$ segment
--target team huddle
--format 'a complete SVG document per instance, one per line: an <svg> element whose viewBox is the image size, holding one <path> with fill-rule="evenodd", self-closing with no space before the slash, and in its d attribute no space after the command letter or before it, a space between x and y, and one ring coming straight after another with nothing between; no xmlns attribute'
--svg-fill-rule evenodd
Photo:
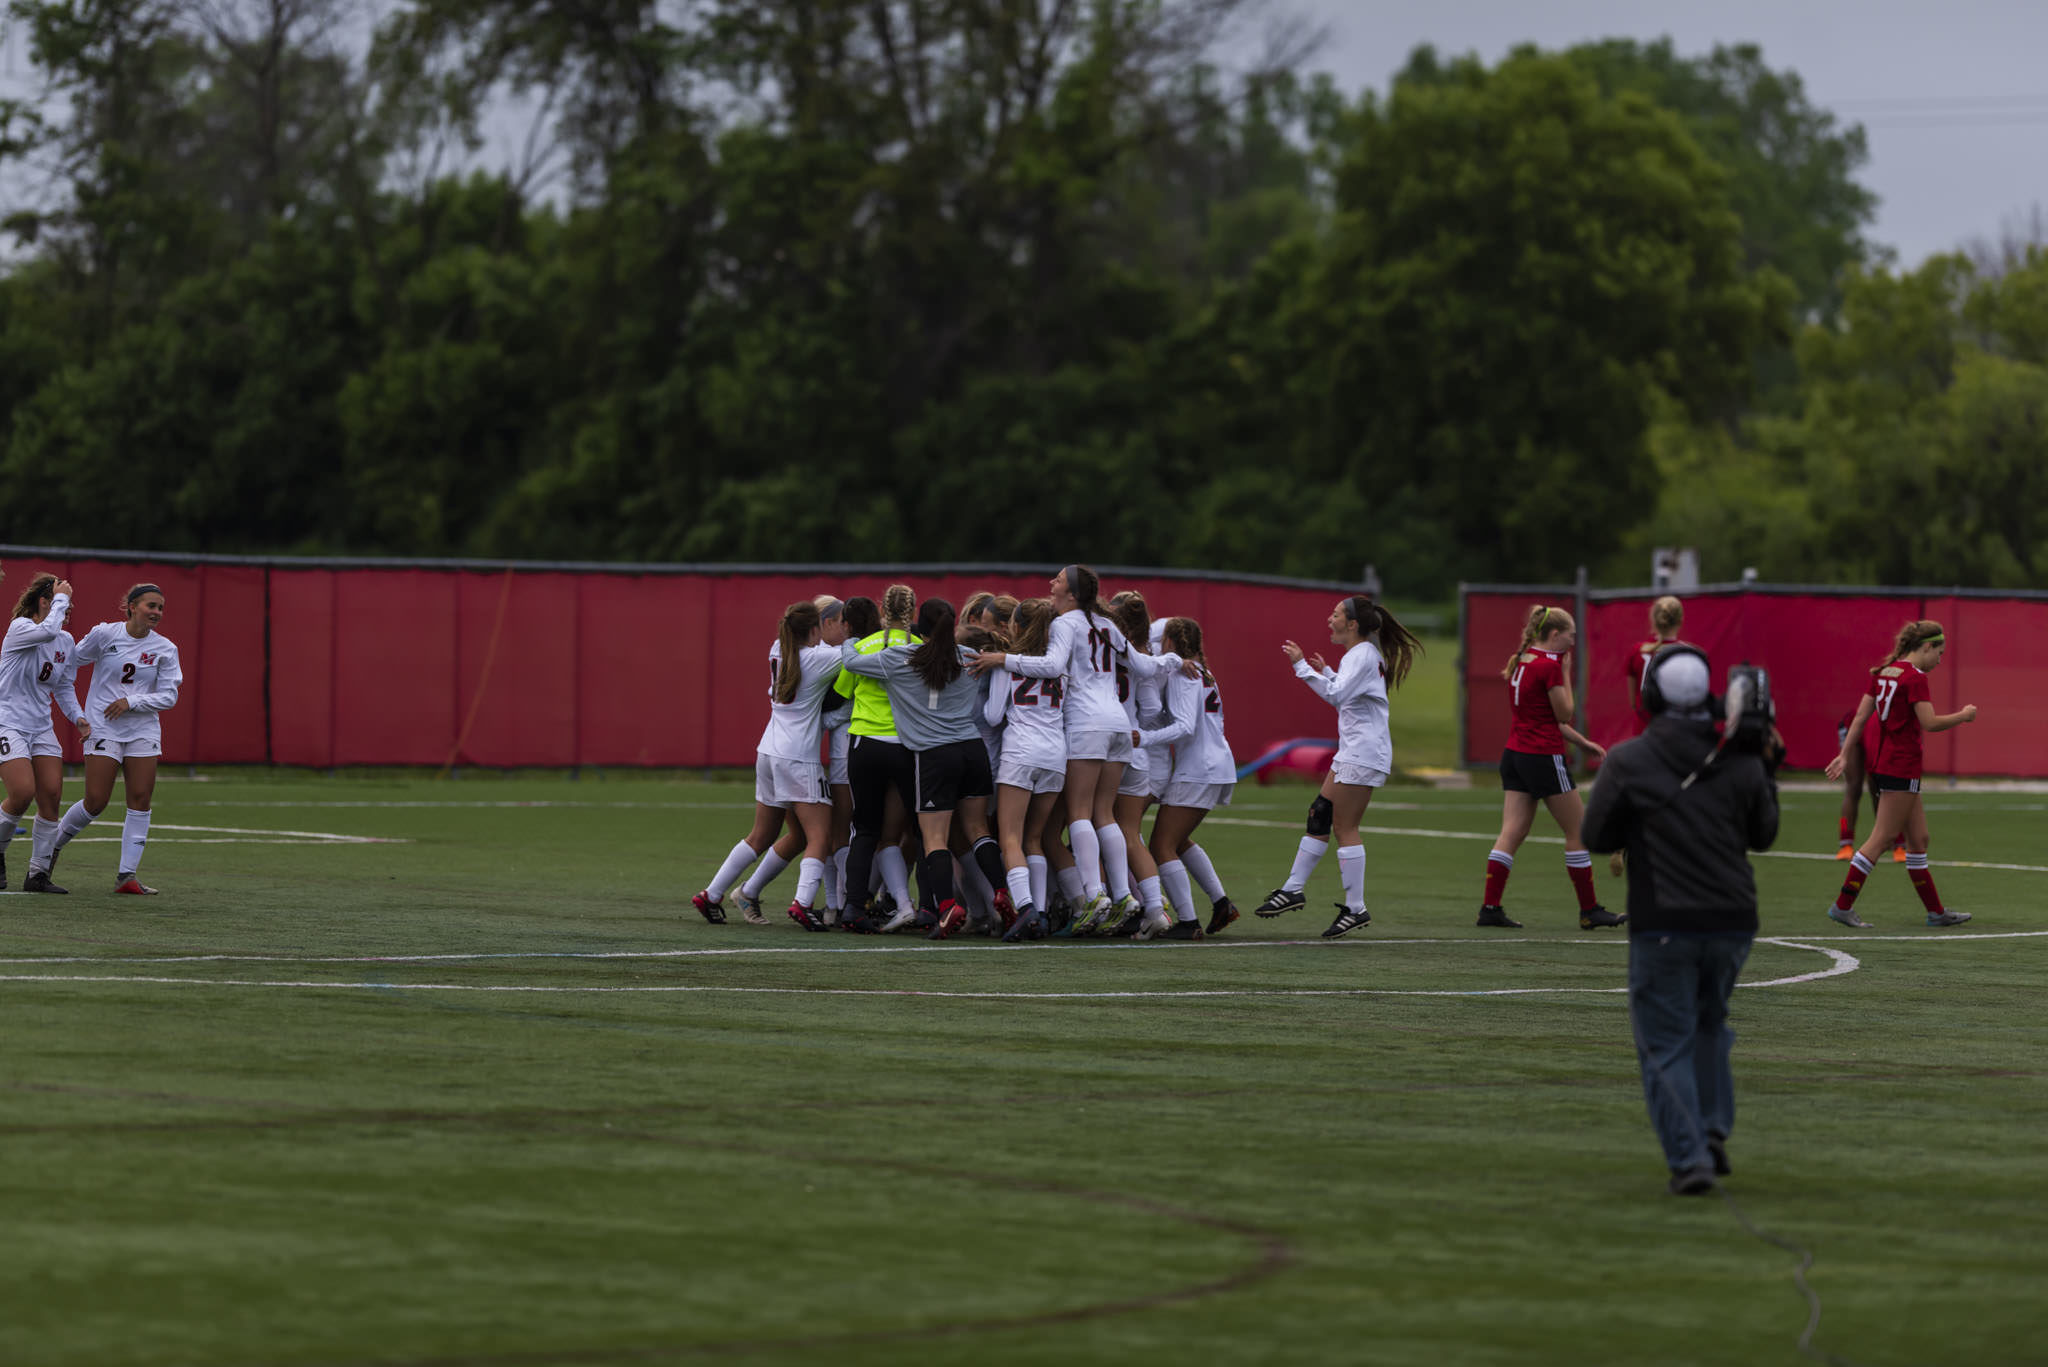
<svg viewBox="0 0 2048 1367"><path fill-rule="evenodd" d="M1221 933L1240 915L1196 833L1206 815L1231 803L1237 771L1225 733L1222 688L1204 658L1201 623L1186 617L1155 618L1135 591L1102 599L1094 571L1071 564L1034 600L977 592L960 608L895 584L881 601L825 595L787 608L770 652L770 719L758 749L754 826L691 902L707 921L723 925L729 892L746 921L768 924L760 904L768 884L793 862L801 869L788 916L807 930L1044 938L1198 939ZM1325 939L1368 925L1360 819L1393 768L1387 696L1405 678L1421 644L1383 607L1360 595L1337 603L1326 625L1342 654L1336 667L1288 640L1281 648L1299 678L1338 712L1339 747L1310 810L1287 878L1254 909L1267 918L1305 906L1307 882L1335 839L1343 896ZM1536 605L1502 674L1513 722L1501 762L1503 825L1488 856L1478 926L1519 929L1502 897L1539 805L1558 822L1582 930L1626 926L1598 900L1567 743L1598 760L1606 751L1577 730L1568 663L1578 632L1569 611ZM1869 843L1850 856L1846 813L1843 852L1853 868L1829 915L1860 927L1853 905L1874 860L1896 840L1932 926L1960 925L1970 916L1942 905L1927 867L1925 818L1919 796L1920 736L1975 719L1975 707L1936 716L1924 680L1944 647L1938 623L1906 625L1843 734L1843 753L1827 769L1860 787L1866 747L1877 820ZM1678 639L1683 605L1667 595L1651 607L1652 632L1626 664L1639 733L1667 703L1656 682L1667 656L1690 653L1706 678L1706 655ZM1197 884L1211 903L1205 927L1194 899ZM1157 807L1149 838L1141 823Z"/></svg>
<svg viewBox="0 0 2048 1367"><path fill-rule="evenodd" d="M124 894L155 894L138 876L148 832L158 757L162 754L160 714L177 704L182 674L177 647L157 631L165 609L165 596L155 584L136 584L124 596L120 620L101 623L77 640L64 628L72 606L71 584L47 572L34 577L19 598L0 650L0 823L0 889L7 887L5 855L33 803L36 809L31 857L24 892L65 894L51 879L59 854L108 805L117 773L122 778L126 805L115 891ZM60 815L64 762L52 715L52 704L76 730L84 751L84 795ZM81 707L75 686L78 668L94 666L87 697Z"/></svg>
<svg viewBox="0 0 2048 1367"><path fill-rule="evenodd" d="M1220 933L1240 914L1195 834L1206 815L1229 804L1238 774L1225 731L1222 687L1205 661L1201 623L1187 617L1152 618L1143 596L1127 590L1103 601L1093 570L1073 564L1055 574L1043 599L974 594L961 607L893 585L880 602L824 596L786 609L770 657L770 719L758 749L755 824L692 903L709 922L724 924L726 895L751 867L735 898L745 920L766 924L760 903L767 884L792 862L802 861L788 916L809 931L986 933L1012 941L1085 937L1197 939ZM1332 610L1331 642L1346 649L1338 668L1288 642L1283 648L1297 675L1338 710L1340 745L1286 882L1256 908L1269 917L1303 905L1306 880L1336 835L1345 896L1326 938L1366 925L1359 817L1392 768L1387 689L1403 679L1420 645L1388 612L1360 596ZM1211 904L1205 927L1193 897L1198 884ZM1149 838L1141 822L1158 805Z"/></svg>

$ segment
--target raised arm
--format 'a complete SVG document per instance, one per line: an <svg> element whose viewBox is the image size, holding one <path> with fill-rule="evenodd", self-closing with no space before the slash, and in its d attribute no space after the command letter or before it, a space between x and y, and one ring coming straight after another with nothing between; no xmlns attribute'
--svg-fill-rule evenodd
<svg viewBox="0 0 2048 1367"><path fill-rule="evenodd" d="M59 584L48 612L42 622L38 623L24 617L15 619L7 626L3 648L5 653L13 653L36 648L55 639L64 629L65 619L71 604L70 586L68 581Z"/></svg>
<svg viewBox="0 0 2048 1367"><path fill-rule="evenodd" d="M1059 678L1067 673L1072 651L1085 630L1076 618L1062 616L1053 623L1045 654L1036 656L997 652L983 652L972 667L976 673L1000 666L1019 676L1042 678Z"/></svg>
<svg viewBox="0 0 2048 1367"><path fill-rule="evenodd" d="M1384 695L1384 681L1380 673L1378 652L1354 646L1343 658L1340 669L1319 671L1306 658L1293 662L1293 672L1317 695L1337 708L1358 696Z"/></svg>
<svg viewBox="0 0 2048 1367"><path fill-rule="evenodd" d="M1977 713L1976 705L1968 705L1954 713L1942 715L1936 713L1931 703L1926 701L1919 701L1914 704L1915 715L1924 731L1930 733L1944 731L1975 720Z"/></svg>

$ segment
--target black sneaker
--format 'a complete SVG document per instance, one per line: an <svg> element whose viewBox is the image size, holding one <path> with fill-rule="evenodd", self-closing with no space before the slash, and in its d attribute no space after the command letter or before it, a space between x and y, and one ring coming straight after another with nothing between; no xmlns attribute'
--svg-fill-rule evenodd
<svg viewBox="0 0 2048 1367"><path fill-rule="evenodd" d="M1045 928L1047 936L1057 935L1064 930L1072 916L1073 908L1071 902L1063 896L1056 896L1045 913Z"/></svg>
<svg viewBox="0 0 2048 1367"><path fill-rule="evenodd" d="M1276 917L1288 911L1301 908L1306 905L1306 897L1301 893L1288 891L1283 888L1274 890L1255 908L1255 914L1262 918Z"/></svg>
<svg viewBox="0 0 2048 1367"><path fill-rule="evenodd" d="M1522 923L1509 918L1502 905L1482 905L1475 925L1482 927L1509 928L1522 928Z"/></svg>
<svg viewBox="0 0 2048 1367"><path fill-rule="evenodd" d="M1228 897L1214 901L1211 917L1205 931L1206 936L1214 936L1221 933L1226 927L1240 918L1240 911Z"/></svg>
<svg viewBox="0 0 2048 1367"><path fill-rule="evenodd" d="M1322 934L1322 938L1338 938L1352 930L1371 924L1370 912L1363 907L1354 912L1343 903L1337 905L1338 914L1329 927Z"/></svg>
<svg viewBox="0 0 2048 1367"><path fill-rule="evenodd" d="M53 884L48 873L32 870L26 878L23 890L30 893L68 894L68 889Z"/></svg>
<svg viewBox="0 0 2048 1367"><path fill-rule="evenodd" d="M1725 1137L1711 1133L1706 1141L1714 1174L1718 1176L1729 1176L1732 1172L1732 1166L1727 1154Z"/></svg>
<svg viewBox="0 0 2048 1367"><path fill-rule="evenodd" d="M1674 1171L1667 1186L1669 1194L1680 1196L1697 1196L1711 1193L1715 1186L1715 1173L1711 1165L1702 1165L1680 1171Z"/></svg>
<svg viewBox="0 0 2048 1367"><path fill-rule="evenodd" d="M1162 933L1156 938L1164 940L1200 940L1204 938L1204 933L1199 920L1177 920L1172 927Z"/></svg>
<svg viewBox="0 0 2048 1367"><path fill-rule="evenodd" d="M1608 911L1602 906L1596 904L1592 909L1580 913L1579 924L1581 929L1587 930L1618 927L1626 925L1628 918L1626 913L1616 914Z"/></svg>

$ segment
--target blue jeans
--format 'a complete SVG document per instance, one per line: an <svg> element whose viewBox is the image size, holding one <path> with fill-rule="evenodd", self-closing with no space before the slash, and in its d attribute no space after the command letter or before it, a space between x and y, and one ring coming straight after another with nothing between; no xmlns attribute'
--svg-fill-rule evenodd
<svg viewBox="0 0 2048 1367"><path fill-rule="evenodd" d="M1629 989L1630 1014L1650 1119L1662 1145L1668 1166L1675 1172L1709 1164L1708 1135L1725 1138L1733 1131L1734 1099L1730 1056L1735 1036L1727 1022L1729 998L1752 946L1751 933L1701 933L1642 931L1630 936Z"/></svg>

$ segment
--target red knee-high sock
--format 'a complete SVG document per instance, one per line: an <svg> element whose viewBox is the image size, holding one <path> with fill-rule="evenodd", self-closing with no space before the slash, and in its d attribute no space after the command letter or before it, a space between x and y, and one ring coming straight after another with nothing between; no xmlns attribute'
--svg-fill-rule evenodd
<svg viewBox="0 0 2048 1367"><path fill-rule="evenodd" d="M1932 915L1940 915L1944 909L1929 868L1927 854L1908 852L1906 864L1909 879L1928 913Z"/></svg>
<svg viewBox="0 0 2048 1367"><path fill-rule="evenodd" d="M1499 850L1489 852L1483 905L1496 906L1501 904L1505 888L1514 863L1512 856Z"/></svg>
<svg viewBox="0 0 2048 1367"><path fill-rule="evenodd" d="M1839 820L1839 843L1848 844L1853 840L1853 825L1849 818L1844 817Z"/></svg>
<svg viewBox="0 0 2048 1367"><path fill-rule="evenodd" d="M1585 851L1568 851L1565 856L1567 871L1576 893L1580 912L1590 911L1598 904L1590 853Z"/></svg>
<svg viewBox="0 0 2048 1367"><path fill-rule="evenodd" d="M1851 869L1842 886L1836 904L1837 909L1845 912L1852 909L1856 899L1873 867L1868 859L1859 850L1851 859Z"/></svg>

